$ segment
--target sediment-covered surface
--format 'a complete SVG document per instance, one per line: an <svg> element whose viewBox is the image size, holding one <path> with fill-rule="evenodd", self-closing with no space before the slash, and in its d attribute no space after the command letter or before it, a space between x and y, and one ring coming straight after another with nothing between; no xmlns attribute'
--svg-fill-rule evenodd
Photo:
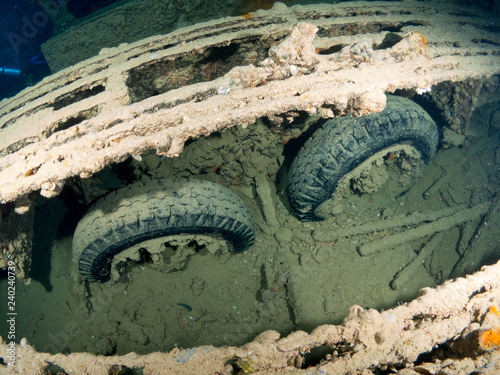
<svg viewBox="0 0 500 375"><path fill-rule="evenodd" d="M248 126L260 118L268 118L277 126L301 113L330 117L349 113L357 116L384 109L386 92L405 90L405 95L428 93L426 99L452 131L465 133L472 110L481 91L495 91L495 76L500 70L497 35L491 27L491 14L443 3L433 7L418 2L356 3L288 7L278 2L272 10L253 13L246 17L231 17L178 30L170 34L102 50L98 56L61 71L0 104L0 204L12 202L17 213L25 213L39 194L50 198L60 193L65 183L75 176L86 179L110 164L121 162L152 149L168 158L181 154L186 141L234 126ZM29 238L6 237L1 239L2 254L12 256L19 276L24 277L29 267ZM12 206L7 207L2 217L12 214ZM449 85L460 81L459 86Z"/></svg>
<svg viewBox="0 0 500 375"><path fill-rule="evenodd" d="M496 374L500 369L500 353L496 341L489 340L490 334L497 335L500 325L500 316L497 308L500 304L500 262L477 273L433 289L427 288L422 290L419 297L411 302L383 312L352 305L342 325L321 325L309 333L298 331L282 338L277 331L265 331L250 342L240 347L223 347L203 346L190 349L175 349L168 353L153 353L143 356L132 353L122 356L97 356L82 353L52 355L38 352L25 340L11 348L4 342L0 346L0 354L4 362L9 362L9 351L14 352L15 366L11 368L12 373L43 374L49 363L68 373L105 375L126 367L141 370L143 374L160 374L165 373L188 374L196 373L211 374L233 374L237 372L265 374L362 373L370 374L372 370L399 369L398 373L407 374L437 373L446 374L469 374L475 372L486 374ZM320 353L315 365L300 370L304 355L317 349Z"/></svg>

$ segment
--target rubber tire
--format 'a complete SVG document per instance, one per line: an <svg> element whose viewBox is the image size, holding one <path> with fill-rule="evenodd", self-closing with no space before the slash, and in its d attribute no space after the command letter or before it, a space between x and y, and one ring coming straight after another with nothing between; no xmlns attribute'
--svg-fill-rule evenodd
<svg viewBox="0 0 500 375"><path fill-rule="evenodd" d="M322 219L316 216L314 212L319 205L331 198L340 179L374 154L393 145L405 143L409 143L419 151L423 160L426 164L435 155L438 143L438 131L435 123L425 110L409 99L393 96L389 96L386 107L383 111L371 114L355 119L351 116L340 117L329 120L308 139L294 160L289 171L287 186L287 192L290 204L301 221L317 221Z"/></svg>
<svg viewBox="0 0 500 375"><path fill-rule="evenodd" d="M136 183L111 193L95 203L77 225L73 240L73 256L82 277L92 282L103 282L109 279L112 259L115 255L135 244L150 239L168 235L184 233L209 234L219 233L231 244L234 253L239 253L253 245L255 234L254 221L247 207L239 197L225 187L208 181L180 179L168 179L157 181L150 181L145 185Z"/></svg>

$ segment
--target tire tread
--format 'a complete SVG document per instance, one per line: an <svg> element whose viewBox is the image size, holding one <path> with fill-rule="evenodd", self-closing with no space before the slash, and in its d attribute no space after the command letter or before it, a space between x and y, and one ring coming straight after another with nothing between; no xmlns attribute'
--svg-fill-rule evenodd
<svg viewBox="0 0 500 375"><path fill-rule="evenodd" d="M73 256L82 277L90 281L106 281L109 277L110 262L116 254L135 244L151 238L181 233L204 233L208 234L219 233L231 244L235 253L243 251L253 245L255 230L253 219L248 209L241 199L227 188L209 181L179 179L166 179L159 181L151 181L148 185L134 184L115 191L94 204L80 221L76 229L73 241Z"/></svg>
<svg viewBox="0 0 500 375"><path fill-rule="evenodd" d="M354 119L350 116L335 118L328 121L310 137L299 152L292 164L288 175L287 190L290 203L300 220L305 221L313 221L322 220L314 214L314 210L322 203L329 199L335 190L338 182L344 175L355 168L370 156L377 152L394 144L405 142L410 142L420 152L423 159L427 164L436 152L438 141L438 133L436 125L429 115L419 106L411 100L399 97L389 97L385 111Z"/></svg>

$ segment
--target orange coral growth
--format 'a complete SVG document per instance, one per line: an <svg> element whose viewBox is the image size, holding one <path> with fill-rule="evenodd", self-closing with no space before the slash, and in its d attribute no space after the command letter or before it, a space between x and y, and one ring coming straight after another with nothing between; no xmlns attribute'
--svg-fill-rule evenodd
<svg viewBox="0 0 500 375"><path fill-rule="evenodd" d="M481 334L479 338L479 343L482 349L487 350L495 349L496 348L500 348L500 329L495 330L491 329L489 329Z"/></svg>
<svg viewBox="0 0 500 375"><path fill-rule="evenodd" d="M243 15L242 14L242 18L246 19L244 20L248 20L253 17L252 16L252 15L248 13Z"/></svg>
<svg viewBox="0 0 500 375"><path fill-rule="evenodd" d="M500 314L498 310L495 306L491 306L489 309L490 314L491 313L495 313L494 314L500 317Z"/></svg>
<svg viewBox="0 0 500 375"><path fill-rule="evenodd" d="M426 39L420 32L416 31L411 33L416 36L415 41L421 45L421 46L426 47L427 40Z"/></svg>

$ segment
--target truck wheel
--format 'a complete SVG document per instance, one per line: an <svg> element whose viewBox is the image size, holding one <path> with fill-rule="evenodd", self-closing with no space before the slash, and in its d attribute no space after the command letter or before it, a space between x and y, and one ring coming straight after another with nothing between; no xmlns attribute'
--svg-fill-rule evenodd
<svg viewBox="0 0 500 375"><path fill-rule="evenodd" d="M104 282L110 278L111 263L115 255L138 243L154 238L177 234L207 234L222 235L234 253L242 252L251 246L254 241L255 231L253 219L248 209L241 199L227 188L207 181L180 179L168 179L159 181L152 181L145 184L134 184L111 193L93 205L77 225L73 241L73 251L74 259L83 278L92 281Z"/></svg>
<svg viewBox="0 0 500 375"><path fill-rule="evenodd" d="M303 221L313 221L322 220L314 213L317 207L331 198L341 178L355 169L372 156L381 151L399 145L408 144L418 151L423 161L427 164L436 152L438 141L438 133L436 125L429 115L420 106L408 99L394 96L388 98L386 107L383 111L367 115L356 119L349 116L335 118L328 121L310 137L299 152L292 164L288 175L287 190L289 200L299 219Z"/></svg>

